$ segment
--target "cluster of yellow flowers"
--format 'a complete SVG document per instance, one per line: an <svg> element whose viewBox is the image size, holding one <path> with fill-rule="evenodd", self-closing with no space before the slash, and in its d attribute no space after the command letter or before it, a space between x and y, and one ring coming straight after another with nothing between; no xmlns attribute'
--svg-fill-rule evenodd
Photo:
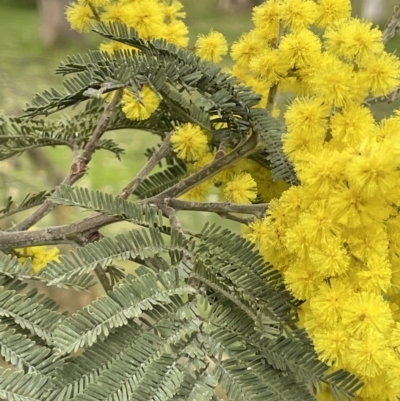
<svg viewBox="0 0 400 401"><path fill-rule="evenodd" d="M235 164L227 168L216 175L212 178L198 185L183 195L182 199L188 200L205 201L210 194L218 196L220 200L244 204L249 204L256 200L258 194L266 203L275 196L288 188L287 184L282 180L274 182L270 171L249 159L242 159ZM188 173L192 174L212 162L215 156L215 151L210 150L209 135L198 126L191 123L187 123L178 127L173 134L171 138L172 146L178 157L186 162Z"/></svg>
<svg viewBox="0 0 400 401"><path fill-rule="evenodd" d="M49 262L54 260L58 262L59 248L55 247L48 248L47 246L33 246L35 247L19 248L14 249L14 252L17 256L18 260L22 265L29 257L31 263L32 273L36 274L46 266Z"/></svg>
<svg viewBox="0 0 400 401"><path fill-rule="evenodd" d="M297 94L285 114L287 133L284 138L284 151L293 163L301 185L287 189L279 199L272 199L266 218L253 223L247 237L258 245L263 256L282 272L286 285L296 298L304 301L300 311L301 322L311 337L318 355L334 369L345 369L357 375L365 384L358 394L360 400L396 400L400 395L400 215L400 149L397 138L400 128L400 112L378 123L363 102L368 95L386 95L400 84L400 60L394 55L385 52L381 32L368 22L350 18L350 0L270 0L254 10L253 19L256 27L232 46L232 56L235 61L233 72L266 98L272 85L279 85L280 90ZM317 395L320 400L332 400L328 388ZM324 30L320 38L310 29L312 24Z"/></svg>
<svg viewBox="0 0 400 401"><path fill-rule="evenodd" d="M254 29L244 34L231 46L232 73L263 96L259 106L265 107L271 88L297 95L284 115L288 133L284 136L284 151L293 163L301 185L289 188L282 182L273 183L270 171L248 159L243 159L185 194L184 199L206 200L211 191L217 191L221 199L237 203L252 203L259 197L270 204L266 218L253 223L245 236L257 244L264 257L282 272L286 285L296 298L304 301L299 311L302 325L306 328L321 359L335 369L345 369L357 375L365 384L357 396L360 400L396 400L400 395L400 219L399 212L400 186L400 148L396 140L400 127L400 111L378 123L363 102L368 95L379 96L387 94L400 84L400 59L385 51L381 32L370 23L350 17L351 7L350 0L269 0L253 10ZM162 38L179 46L187 46L187 28L181 20L185 15L179 1L139 0L79 0L67 9L67 17L73 28L82 31L88 30L94 21L119 21L136 29L142 38ZM171 138L172 146L178 157L187 162L188 173L193 173L211 162L216 155L210 145L209 135L196 125L189 123L177 128ZM160 99L146 84L138 96L125 90L122 109L131 119L146 119L158 108ZM201 35L196 42L195 51L202 59L217 62L228 52L228 46L222 34L212 31L207 35ZM125 46L113 42L102 45L102 49L111 53ZM319 400L332 400L329 389L325 388L318 395Z"/></svg>

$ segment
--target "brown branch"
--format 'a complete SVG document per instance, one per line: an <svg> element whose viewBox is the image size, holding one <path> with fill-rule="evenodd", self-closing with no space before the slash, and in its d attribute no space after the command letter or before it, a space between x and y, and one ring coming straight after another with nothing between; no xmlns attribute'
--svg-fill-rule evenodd
<svg viewBox="0 0 400 401"><path fill-rule="evenodd" d="M260 145L258 136L254 130L247 138L245 141L240 144L229 153L216 160L204 167L200 170L181 181L159 194L146 200L145 203L150 203L157 199L169 197L176 197L183 194L197 185L205 181L224 169L233 164L238 160L251 154L257 149L258 151Z"/></svg>
<svg viewBox="0 0 400 401"><path fill-rule="evenodd" d="M394 8L393 14L392 14L387 23L383 31L383 42L386 43L393 37L394 37L400 28L400 4L397 4Z"/></svg>
<svg viewBox="0 0 400 401"><path fill-rule="evenodd" d="M44 245L85 241L87 237L102 227L123 220L122 216L109 216L97 213L73 224L51 227L30 231L25 231L26 222L7 231L0 231L0 250L7 250L19 247L25 247L37 245ZM248 137L231 152L214 161L189 177L173 186L162 193L138 203L145 204L153 204L157 206L161 205L164 199L178 196L211 177L228 166L234 163L241 158L249 155L256 151L260 148L259 138L256 132L252 132ZM226 209L220 212L226 216L224 217L230 218L229 211L237 212L239 206L226 205ZM93 149L93 141L91 146L89 146L87 152L83 154L84 160L90 160L90 149ZM106 127L102 121L105 118L100 119L98 126L102 128L97 131L96 138L100 137L99 132ZM126 195L133 186L137 184L131 183L125 193ZM142 169L139 178L148 172ZM155 162L158 156L155 156L148 168ZM112 107L108 110L111 116ZM167 147L168 140L163 144ZM33 219L28 222L30 223L36 219Z"/></svg>
<svg viewBox="0 0 400 401"><path fill-rule="evenodd" d="M123 89L118 89L115 94L111 102L105 107L91 138L87 143L81 155L80 154L72 164L69 174L63 180L61 184L72 185L86 173L88 164L89 163L96 148L98 142L106 130L110 121L113 111L120 101ZM8 231L22 231L30 228L53 210L57 205L52 203L51 201L46 200L35 212L26 219L17 225L9 229Z"/></svg>
<svg viewBox="0 0 400 401"><path fill-rule="evenodd" d="M393 91L386 95L374 97L367 99L361 104L368 107L369 107L378 103L387 103L389 104L393 102L400 97L400 87L396 87Z"/></svg>
<svg viewBox="0 0 400 401"><path fill-rule="evenodd" d="M124 199L127 199L133 192L137 188L153 169L170 151L170 141L172 132L167 134L163 142L158 150L152 154L150 158L147 162L134 178L121 192L119 196Z"/></svg>
<svg viewBox="0 0 400 401"><path fill-rule="evenodd" d="M106 292L111 291L112 291L113 288L109 279L105 271L101 266L102 265L98 264L97 265L94 270L95 273L99 281L103 288ZM90 243L92 243L96 242L102 238L101 234L97 231L91 235L84 239L76 242L79 246L84 246Z"/></svg>
<svg viewBox="0 0 400 401"><path fill-rule="evenodd" d="M211 202L199 202L185 201L174 198L167 198L163 200L164 204L170 207L175 210L199 211L225 214L229 213L250 214L255 216L259 218L265 217L265 212L267 211L269 204L265 203L259 204L235 204L231 203Z"/></svg>

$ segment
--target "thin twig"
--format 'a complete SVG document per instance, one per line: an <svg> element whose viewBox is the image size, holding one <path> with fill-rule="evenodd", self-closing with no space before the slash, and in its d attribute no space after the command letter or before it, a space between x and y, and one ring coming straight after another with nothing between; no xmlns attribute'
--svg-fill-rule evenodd
<svg viewBox="0 0 400 401"><path fill-rule="evenodd" d="M274 85L270 87L266 106L266 110L270 113L272 113L275 104L275 100L278 90L278 84L274 84Z"/></svg>
<svg viewBox="0 0 400 401"><path fill-rule="evenodd" d="M150 158L140 171L139 171L135 177L121 192L119 196L124 199L127 199L133 192L137 188L153 169L170 151L170 141L172 132L167 134L163 142L158 150L154 152Z"/></svg>
<svg viewBox="0 0 400 401"><path fill-rule="evenodd" d="M253 222L254 222L254 218L252 217L244 218L246 217L241 217L231 213L218 213L218 215L222 218L240 223L241 224L248 225Z"/></svg>
<svg viewBox="0 0 400 401"><path fill-rule="evenodd" d="M224 169L233 164L238 160L251 154L254 153L255 149L259 150L258 146L260 145L258 136L254 130L245 141L240 144L229 153L212 162L198 171L159 194L146 200L145 203L151 203L155 198L155 200L168 197L176 197L183 194L197 185L205 181Z"/></svg>
<svg viewBox="0 0 400 401"><path fill-rule="evenodd" d="M266 109L269 113L272 113L275 103L276 98L278 91L278 87L279 85L280 84L276 83L270 87L267 100ZM279 29L278 36L274 45L276 49L278 48L283 36L285 35L285 29L284 29L282 21L280 21L279 24Z"/></svg>
<svg viewBox="0 0 400 401"><path fill-rule="evenodd" d="M394 37L400 28L400 4L397 4L394 8L393 14L392 14L387 23L383 31L383 42L386 43L393 37Z"/></svg>
<svg viewBox="0 0 400 401"><path fill-rule="evenodd" d="M225 214L230 212L242 214L250 214L255 216L259 218L264 217L269 205L268 203L256 204L237 204L231 203L209 202L199 202L185 201L174 198L167 198L163 200L165 205L169 206L175 210L183 210L200 211L218 213L223 213Z"/></svg>
<svg viewBox="0 0 400 401"><path fill-rule="evenodd" d="M90 140L87 143L81 155L73 162L69 173L62 182L61 184L72 185L86 173L88 164L90 161L98 143L98 142L106 130L110 121L113 111L120 101L123 89L118 89L115 94L112 100L105 108L102 114ZM8 231L22 231L30 228L53 210L57 205L52 203L51 201L46 200L35 212L26 219L17 225L9 229Z"/></svg>
<svg viewBox="0 0 400 401"><path fill-rule="evenodd" d="M105 271L101 266L102 265L98 264L97 265L94 270L95 273L99 281L103 288L106 292L111 291L112 291L113 288L109 279ZM82 240L76 241L76 244L80 246L84 246L90 243L92 243L96 242L102 238L101 234L97 231L90 236Z"/></svg>
<svg viewBox="0 0 400 401"><path fill-rule="evenodd" d="M253 321L257 321L257 317L255 313L237 297L233 294L223 289L216 284L196 273L192 272L190 277L198 281L199 281L215 291L216 292L223 294L224 296L230 300L235 304L250 317Z"/></svg>
<svg viewBox="0 0 400 401"><path fill-rule="evenodd" d="M368 107L369 107L378 103L387 103L389 104L393 102L400 97L400 87L396 87L393 91L386 95L374 97L367 99L361 104Z"/></svg>

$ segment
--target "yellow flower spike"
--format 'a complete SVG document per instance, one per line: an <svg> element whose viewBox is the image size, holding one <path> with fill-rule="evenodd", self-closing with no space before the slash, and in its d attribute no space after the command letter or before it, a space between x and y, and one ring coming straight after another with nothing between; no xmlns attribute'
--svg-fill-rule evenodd
<svg viewBox="0 0 400 401"><path fill-rule="evenodd" d="M343 246L342 242L338 238L337 240L332 241L321 247L317 247L313 248L310 252L310 259L314 266L317 271L326 277L334 277L344 273L347 271L350 265L350 257L347 252Z"/></svg>
<svg viewBox="0 0 400 401"><path fill-rule="evenodd" d="M382 203L381 199L368 197L362 194L356 188L343 185L340 189L332 191L328 203L333 217L340 223L351 228L366 227L373 223L380 223L387 219L392 211L388 205Z"/></svg>
<svg viewBox="0 0 400 401"><path fill-rule="evenodd" d="M384 199L387 194L397 187L399 176L398 170L399 162L399 158L392 152L390 143L372 143L369 145L365 146L364 150L357 156L352 158L347 164L345 172L347 180L351 186L362 195L366 197L374 197L378 195Z"/></svg>
<svg viewBox="0 0 400 401"><path fill-rule="evenodd" d="M240 173L234 176L233 176L231 180L225 183L222 190L224 198L230 202L244 204L249 204L256 200L257 192L257 185L255 181L249 173Z"/></svg>
<svg viewBox="0 0 400 401"><path fill-rule="evenodd" d="M389 262L385 256L376 255L373 257L369 256L367 267L356 274L358 278L359 284L362 290L370 292L382 292L386 293L389 288L391 284L392 272Z"/></svg>
<svg viewBox="0 0 400 401"><path fill-rule="evenodd" d="M261 220L256 220L253 222L248 226L243 226L247 228L244 237L251 242L256 244L260 244L260 243L267 233L268 229L267 227L266 220L265 219Z"/></svg>
<svg viewBox="0 0 400 401"><path fill-rule="evenodd" d="M190 123L179 126L171 136L171 142L174 150L179 158L190 162L199 160L205 155L208 150L208 139L207 135L200 127Z"/></svg>
<svg viewBox="0 0 400 401"><path fill-rule="evenodd" d="M211 31L208 35L204 35L200 34L195 44L196 53L201 59L211 61L215 63L221 61L223 56L227 54L228 50L228 45L226 40L224 36L219 32L215 31Z"/></svg>
<svg viewBox="0 0 400 401"><path fill-rule="evenodd" d="M92 10L89 5L85 5L77 3L71 3L66 9L65 14L67 19L71 26L71 28L79 32L89 32L91 29L91 22L95 20Z"/></svg>
<svg viewBox="0 0 400 401"><path fill-rule="evenodd" d="M124 91L122 98L122 110L125 114L127 118L134 120L144 120L148 118L153 114L160 104L160 100L154 91L150 87L149 85L145 84L142 88L140 92L140 98L138 99L133 93L126 89Z"/></svg>

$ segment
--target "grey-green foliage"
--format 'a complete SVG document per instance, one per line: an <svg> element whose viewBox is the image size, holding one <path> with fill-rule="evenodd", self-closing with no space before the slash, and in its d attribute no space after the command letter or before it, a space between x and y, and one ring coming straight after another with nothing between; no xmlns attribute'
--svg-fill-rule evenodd
<svg viewBox="0 0 400 401"><path fill-rule="evenodd" d="M31 275L30 261L20 264L15 256L0 256L0 345L2 358L14 367L0 373L0 398L14 401L117 401L178 400L199 401L218 400L222 393L232 401L264 400L295 401L314 400L314 388L327 384L337 399L349 400L361 384L354 376L342 371L330 374L326 365L319 360L305 331L296 327L298 303L285 288L280 273L260 256L254 246L238 235L217 226L207 225L198 233L183 232L172 218L169 222L153 203L133 202L98 191L62 185L52 191L27 196L16 208L11 197L0 212L5 216L36 206L44 201L101 214L111 221L124 221L132 226L129 231L82 246L50 263L36 275ZM234 147L255 131L268 146L253 157L261 164L270 167L276 179L284 179L291 185L298 181L282 150L281 137L284 128L264 110L255 108L260 96L214 65L202 61L189 51L161 41L146 42L120 24L99 25L97 32L104 36L138 48L141 53L116 52L115 59L103 52L90 52L85 60L82 56L69 57L57 71L62 74L73 74L65 83L65 91L49 90L36 97L26 111L26 117L47 114L87 101L86 108L75 117L48 122L4 118L0 123L0 158L10 157L32 147L65 145L75 149L85 146L104 108L100 95L125 87L135 90L145 83L149 84L162 100L159 108L148 120L128 121L119 108L112 116L108 129L140 129L162 137L180 123L194 122L209 132L214 150L224 141ZM56 304L36 290L27 291L25 281L34 280L57 287L86 290L93 284L93 272L100 269L112 279L113 288L71 316L59 313ZM154 196L175 184L186 174L185 167L169 155L167 166L142 182L133 193L141 200ZM113 142L103 139L97 146L120 155L123 151ZM118 266L120 259L135 266L134 272L126 276ZM221 121L226 128L218 128Z"/></svg>
<svg viewBox="0 0 400 401"><path fill-rule="evenodd" d="M228 136L233 143L237 143L252 130L256 130L269 146L258 155L258 159L270 166L275 180L284 179L291 184L298 183L292 167L282 150L281 137L285 128L264 109L254 108L260 99L259 95L228 73L221 72L219 67L207 62L202 61L192 52L161 40L145 41L139 38L133 29L129 30L122 24L100 24L96 31L106 37L140 49L140 53L133 57L128 52L116 52L114 58L105 52L93 51L87 54L87 61L81 56L70 56L58 69L58 73L73 75L64 81L64 91L48 90L36 96L26 110L25 117L52 113L116 89L127 86L133 90L145 83L150 85L158 94L162 100L160 107L161 115L156 115L140 124L140 128L156 132L166 132L180 122L190 122L198 124L212 135L215 144ZM219 122L225 122L229 128L217 128ZM162 116L163 111L168 114L168 119Z"/></svg>
<svg viewBox="0 0 400 401"><path fill-rule="evenodd" d="M296 301L284 289L279 273L260 256L251 244L236 234L207 224L197 236L184 235L173 228L166 230L166 224L156 210L99 192L61 186L50 196L54 202L95 211L122 218L142 228L88 245L48 265L39 276L47 279L59 275L57 285L70 285L74 278L91 271L96 264L104 267L116 259L134 260L141 266L120 281L113 289L67 319L56 311L54 303L32 291L23 295L15 266L16 261L5 256L0 261L3 274L10 272L4 281L0 301L0 314L6 319L0 327L0 341L3 358L22 370L15 374L5 370L0 377L0 394L7 399L53 401L79 400L83 401L112 400L211 400L220 386L230 400L313 400L311 388L327 383L339 398L348 400L361 383L345 371L329 375L327 366L318 360L306 335L296 327ZM74 353L82 349L83 353L78 356Z"/></svg>

